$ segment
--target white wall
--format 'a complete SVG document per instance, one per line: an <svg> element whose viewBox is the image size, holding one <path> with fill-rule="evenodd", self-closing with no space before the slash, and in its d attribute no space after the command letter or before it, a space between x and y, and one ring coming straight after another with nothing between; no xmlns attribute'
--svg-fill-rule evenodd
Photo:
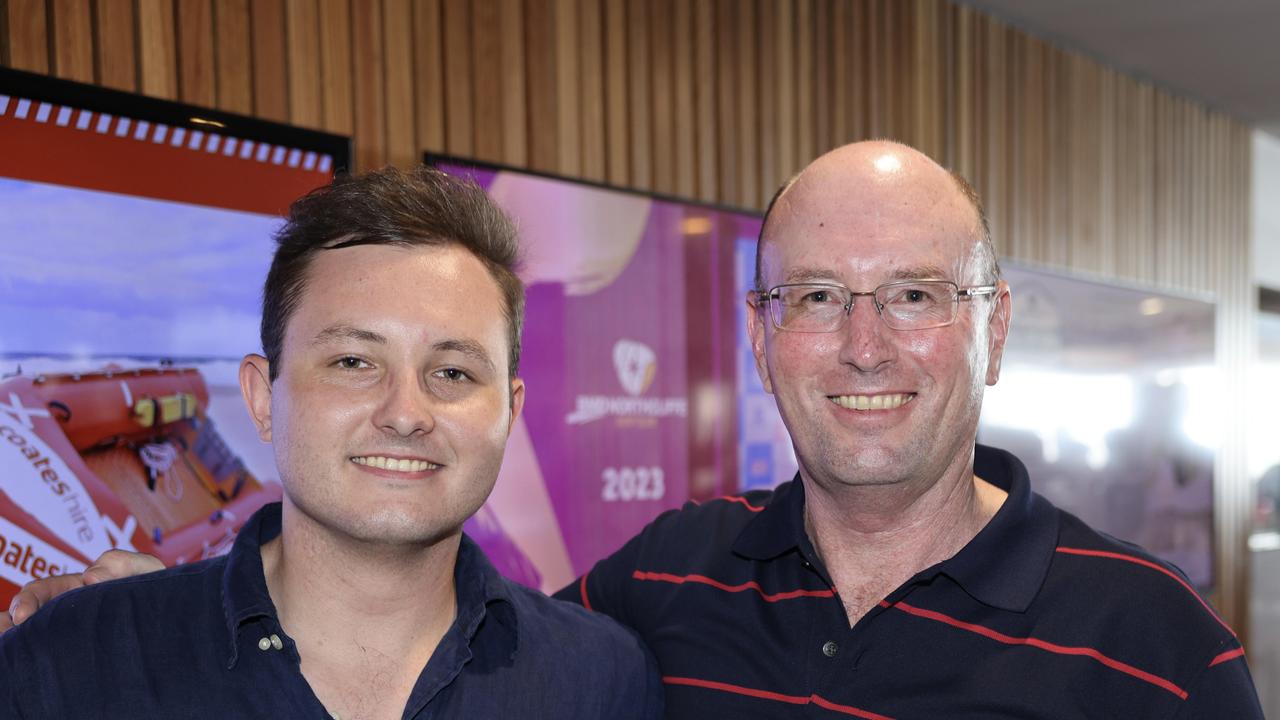
<svg viewBox="0 0 1280 720"><path fill-rule="evenodd" d="M1253 134L1252 173L1252 239L1256 283L1280 291L1280 138L1255 130Z"/></svg>

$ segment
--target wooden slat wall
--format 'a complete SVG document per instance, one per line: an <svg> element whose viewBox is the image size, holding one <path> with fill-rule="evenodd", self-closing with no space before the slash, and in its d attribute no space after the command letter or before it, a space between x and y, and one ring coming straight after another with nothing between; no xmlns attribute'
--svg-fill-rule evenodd
<svg viewBox="0 0 1280 720"><path fill-rule="evenodd" d="M410 163L432 150L750 208L762 207L778 184L824 148L865 137L890 136L917 146L968 175L984 196L1002 255L1177 290L1212 293L1219 302L1219 355L1227 372L1226 402L1247 396L1241 382L1253 339L1247 235L1250 131L1243 124L943 0L0 0L0 60L15 67L355 135L357 168ZM1245 535L1250 503L1238 407L1224 413L1225 443L1218 466L1219 604L1237 623L1243 621Z"/></svg>

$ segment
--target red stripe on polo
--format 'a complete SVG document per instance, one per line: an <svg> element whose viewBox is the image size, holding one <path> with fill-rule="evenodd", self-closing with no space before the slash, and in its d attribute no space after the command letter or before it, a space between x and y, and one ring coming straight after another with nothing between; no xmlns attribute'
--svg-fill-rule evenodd
<svg viewBox="0 0 1280 720"><path fill-rule="evenodd" d="M980 625L965 622L939 612L919 608L899 601L891 606L915 616L933 620L978 634L1009 645L1025 645L1058 654L1089 657L1108 667L1149 683L1174 694L1183 700L1187 699L1188 693L1173 682L1107 656L1094 648L1065 646L1029 637L1014 637Z"/></svg>
<svg viewBox="0 0 1280 720"><path fill-rule="evenodd" d="M775 602L803 597L828 598L835 596L834 590L809 590L801 589L772 594L766 593L757 582L751 581L737 585L729 585L702 575L693 574L689 575L678 575L637 570L632 575L634 580L665 582L675 584L683 584L689 582L707 585L726 592L736 593L754 589L766 602Z"/></svg>
<svg viewBox="0 0 1280 720"><path fill-rule="evenodd" d="M1114 552L1066 547L1059 547L1055 550L1061 553L1083 556L1098 557L1121 560L1153 569L1173 579L1195 598L1216 621L1235 636L1234 632L1200 596L1181 578L1167 569L1157 564L1141 558Z"/></svg>
<svg viewBox="0 0 1280 720"><path fill-rule="evenodd" d="M763 511L766 506L756 506L751 504L744 498L740 496L720 496L711 499L710 501L718 501L716 500L743 504L749 511L756 513ZM697 500L690 500L695 506L703 504Z"/></svg>
<svg viewBox="0 0 1280 720"><path fill-rule="evenodd" d="M582 603L585 608L590 611L593 610L589 598L587 588L587 579L589 572L582 576L580 583L580 590Z"/></svg>
<svg viewBox="0 0 1280 720"><path fill-rule="evenodd" d="M662 681L667 684L688 686L714 690L796 705L806 705L813 704L828 710L867 720L893 720L892 718L850 706L834 703L815 694L807 697L788 695L715 681L692 678L664 676Z"/></svg>
<svg viewBox="0 0 1280 720"><path fill-rule="evenodd" d="M725 497L717 498L730 502L736 502L743 505L752 512L758 513L764 510L764 506L759 506L751 505L745 498L738 496L723 496Z"/></svg>
<svg viewBox="0 0 1280 720"><path fill-rule="evenodd" d="M1245 653L1243 647L1224 652L1214 658L1209 665L1209 667L1213 667L1219 664L1244 656Z"/></svg>

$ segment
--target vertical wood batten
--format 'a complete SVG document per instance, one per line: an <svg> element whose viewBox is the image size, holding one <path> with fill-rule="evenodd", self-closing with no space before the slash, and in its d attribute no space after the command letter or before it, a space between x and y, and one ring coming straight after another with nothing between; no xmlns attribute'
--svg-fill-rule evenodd
<svg viewBox="0 0 1280 720"><path fill-rule="evenodd" d="M52 21L49 28L53 63L53 71L56 76L81 82L95 82L94 55L94 40L92 26L91 0L51 0Z"/></svg>
<svg viewBox="0 0 1280 720"><path fill-rule="evenodd" d="M518 167L527 165L528 156L524 26L523 4L521 0L501 0L499 24L501 47L502 104L501 108L504 162Z"/></svg>
<svg viewBox="0 0 1280 720"><path fill-rule="evenodd" d="M411 167L421 162L421 145L416 139L415 104L413 97L412 11L409 0L384 0L382 15L386 120L387 162L398 167Z"/></svg>
<svg viewBox="0 0 1280 720"><path fill-rule="evenodd" d="M716 54L720 38L727 30L718 30L714 22L715 12L714 0L695 0L693 41L695 45L693 88L695 95L696 132L695 136L697 185L696 196L702 201L715 201L719 199L719 187L717 183L717 171L716 112L719 89L719 79L716 72Z"/></svg>
<svg viewBox="0 0 1280 720"><path fill-rule="evenodd" d="M349 0L320 0L318 12L319 39L323 49L320 54L321 100L321 124L327 131L347 135L351 134L354 128L352 74L351 6Z"/></svg>
<svg viewBox="0 0 1280 720"><path fill-rule="evenodd" d="M441 0L416 0L413 5L414 100L416 105L417 138L422 150L433 152L445 152L443 41Z"/></svg>
<svg viewBox="0 0 1280 720"><path fill-rule="evenodd" d="M783 171L788 175L795 173L816 155L817 97L815 72L816 30L814 26L815 16L814 0L796 0L794 7L794 27L792 35L795 72L791 82L795 90L793 139L794 155L790 167Z"/></svg>
<svg viewBox="0 0 1280 720"><path fill-rule="evenodd" d="M286 33L287 80L290 122L305 127L318 127L321 123L321 84L319 36L319 14L317 0L286 0L284 17Z"/></svg>
<svg viewBox="0 0 1280 720"><path fill-rule="evenodd" d="M673 192L679 196L692 198L697 195L696 156L695 144L698 120L694 103L694 86L693 5L687 1L673 3L673 90L672 117L674 140Z"/></svg>
<svg viewBox="0 0 1280 720"><path fill-rule="evenodd" d="M740 128L743 118L739 110L742 97L738 84L738 77L742 69L738 52L739 33L737 24L741 17L743 5L736 5L734 0L715 0L716 26L722 29L715 37L716 66L715 125L713 140L716 145L716 168L719 201L732 204L741 202L742 171L739 166L742 160Z"/></svg>
<svg viewBox="0 0 1280 720"><path fill-rule="evenodd" d="M650 149L653 166L653 180L652 189L663 194L674 194L675 138L673 58L673 47L672 36L674 0L648 0L651 76L649 113L652 124L652 143Z"/></svg>
<svg viewBox="0 0 1280 720"><path fill-rule="evenodd" d="M363 0L352 5L352 38L355 152L353 165L357 171L365 171L382 167L387 161L385 129L385 95L382 47L382 0Z"/></svg>
<svg viewBox="0 0 1280 720"><path fill-rule="evenodd" d="M135 7L132 2L124 3L113 0L95 0L96 30L96 40L94 46L94 60L98 82L107 87L132 92L137 91L137 70L135 36Z"/></svg>
<svg viewBox="0 0 1280 720"><path fill-rule="evenodd" d="M204 107L211 107L215 104L216 88L213 43L213 9L211 0L184 0L176 4L178 76L178 100Z"/></svg>
<svg viewBox="0 0 1280 720"><path fill-rule="evenodd" d="M652 75L650 68L649 46L650 42L648 0L627 0L628 72L627 82L629 90L628 104L631 173L630 186L639 189L653 189L653 168L652 155L654 146L651 120L652 106L651 97Z"/></svg>
<svg viewBox="0 0 1280 720"><path fill-rule="evenodd" d="M757 105L757 79L761 73L762 62L757 47L760 37L757 23L759 3L751 0L739 0L736 9L738 16L737 24L736 67L721 70L721 77L727 82L735 82L738 100L736 124L737 146L724 148L721 153L731 153L738 158L736 179L739 184L736 196L724 196L725 201L744 207L764 207L761 198L761 136ZM729 180L722 174L722 184Z"/></svg>
<svg viewBox="0 0 1280 720"><path fill-rule="evenodd" d="M13 68L39 73L48 73L50 69L48 14L45 0L6 0L7 16L5 26L9 34L5 39L8 50L6 60Z"/></svg>
<svg viewBox="0 0 1280 720"><path fill-rule="evenodd" d="M816 0L813 22L814 30L813 66L814 84L814 96L813 149L810 155L815 157L827 151L836 145L834 134L835 96L833 81L833 61L834 31L832 25L834 0Z"/></svg>
<svg viewBox="0 0 1280 720"><path fill-rule="evenodd" d="M581 47L578 60L581 71L581 173L583 178L598 182L606 180L605 78L604 73L603 22L600 0L578 0L578 35Z"/></svg>
<svg viewBox="0 0 1280 720"><path fill-rule="evenodd" d="M784 142L779 130L779 102L777 89L779 70L777 43L777 17L780 7L772 0L763 0L757 6L758 48L759 59L758 80L755 84L758 89L758 105L749 111L759 117L758 134L754 137L743 137L744 144L757 143L759 158L759 183L756 196L749 199L748 206L766 207L777 185L775 179L779 174L779 155ZM750 77L745 82L753 82Z"/></svg>
<svg viewBox="0 0 1280 720"><path fill-rule="evenodd" d="M629 134L628 114L628 53L627 8L625 0L604 0L605 67L606 155L606 176L609 183L620 186L628 185L631 177L630 162L632 147Z"/></svg>
<svg viewBox="0 0 1280 720"><path fill-rule="evenodd" d="M137 31L139 74L139 91L144 94L169 99L177 99L177 84L176 73L177 59L175 41L174 9L172 0L137 0Z"/></svg>
<svg viewBox="0 0 1280 720"><path fill-rule="evenodd" d="M529 0L525 7L527 61L529 148L529 165L532 169L547 172L556 172L559 163L556 89L555 44L555 20L549 0Z"/></svg>
<svg viewBox="0 0 1280 720"><path fill-rule="evenodd" d="M578 10L576 0L554 0L553 9L554 40L553 53L555 73L555 126L557 142L557 153L556 172L572 176L580 176L582 166L581 105L580 59Z"/></svg>
<svg viewBox="0 0 1280 720"><path fill-rule="evenodd" d="M214 29L215 103L219 109L240 114L251 114L252 107L250 11L248 0L223 0L214 5ZM101 13L99 13L99 26L102 27Z"/></svg>
<svg viewBox="0 0 1280 720"><path fill-rule="evenodd" d="M475 130L473 100L474 80L471 48L472 42L471 4L446 0L443 4L443 65L445 96L445 139L447 151L451 154L461 156L473 156L475 147Z"/></svg>
<svg viewBox="0 0 1280 720"><path fill-rule="evenodd" d="M254 115L267 119L286 123L289 116L288 98L285 14L283 0L253 0L250 5L251 18L252 72ZM155 2L159 0L139 0L139 2Z"/></svg>
<svg viewBox="0 0 1280 720"><path fill-rule="evenodd" d="M775 126L772 138L766 137L765 142L772 141L776 146L776 164L770 173L765 173L764 178L766 189L770 193L787 177L798 170L798 103L796 41L796 28L797 0L770 0L775 6L771 30L774 36L773 57L776 69L769 81L773 86L773 107L768 109L775 117Z"/></svg>
<svg viewBox="0 0 1280 720"><path fill-rule="evenodd" d="M475 158L489 162L500 162L503 158L503 130L502 117L503 95L503 61L500 44L502 38L499 16L500 8L497 0L475 0L473 4L472 27L472 72L474 79L473 87L475 114Z"/></svg>

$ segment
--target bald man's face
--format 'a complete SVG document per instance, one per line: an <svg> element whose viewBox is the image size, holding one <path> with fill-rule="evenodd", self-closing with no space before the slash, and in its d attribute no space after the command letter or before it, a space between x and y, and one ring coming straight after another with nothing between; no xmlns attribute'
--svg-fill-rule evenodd
<svg viewBox="0 0 1280 720"><path fill-rule="evenodd" d="M881 321L869 296L856 298L851 316L840 330L828 333L800 333L775 330L766 313L748 313L756 364L766 388L774 394L806 477L822 484L931 484L958 462L967 463L972 450L984 386L996 382L1009 316L1008 290L1002 283L998 295L961 301L956 322L946 327L908 331L891 330ZM778 203L766 229L761 268L766 289L789 282L832 282L862 293L894 280L931 278L951 280L961 287L990 284L976 253L976 213L945 172L919 154L898 146L866 143L841 149L815 162Z"/></svg>

